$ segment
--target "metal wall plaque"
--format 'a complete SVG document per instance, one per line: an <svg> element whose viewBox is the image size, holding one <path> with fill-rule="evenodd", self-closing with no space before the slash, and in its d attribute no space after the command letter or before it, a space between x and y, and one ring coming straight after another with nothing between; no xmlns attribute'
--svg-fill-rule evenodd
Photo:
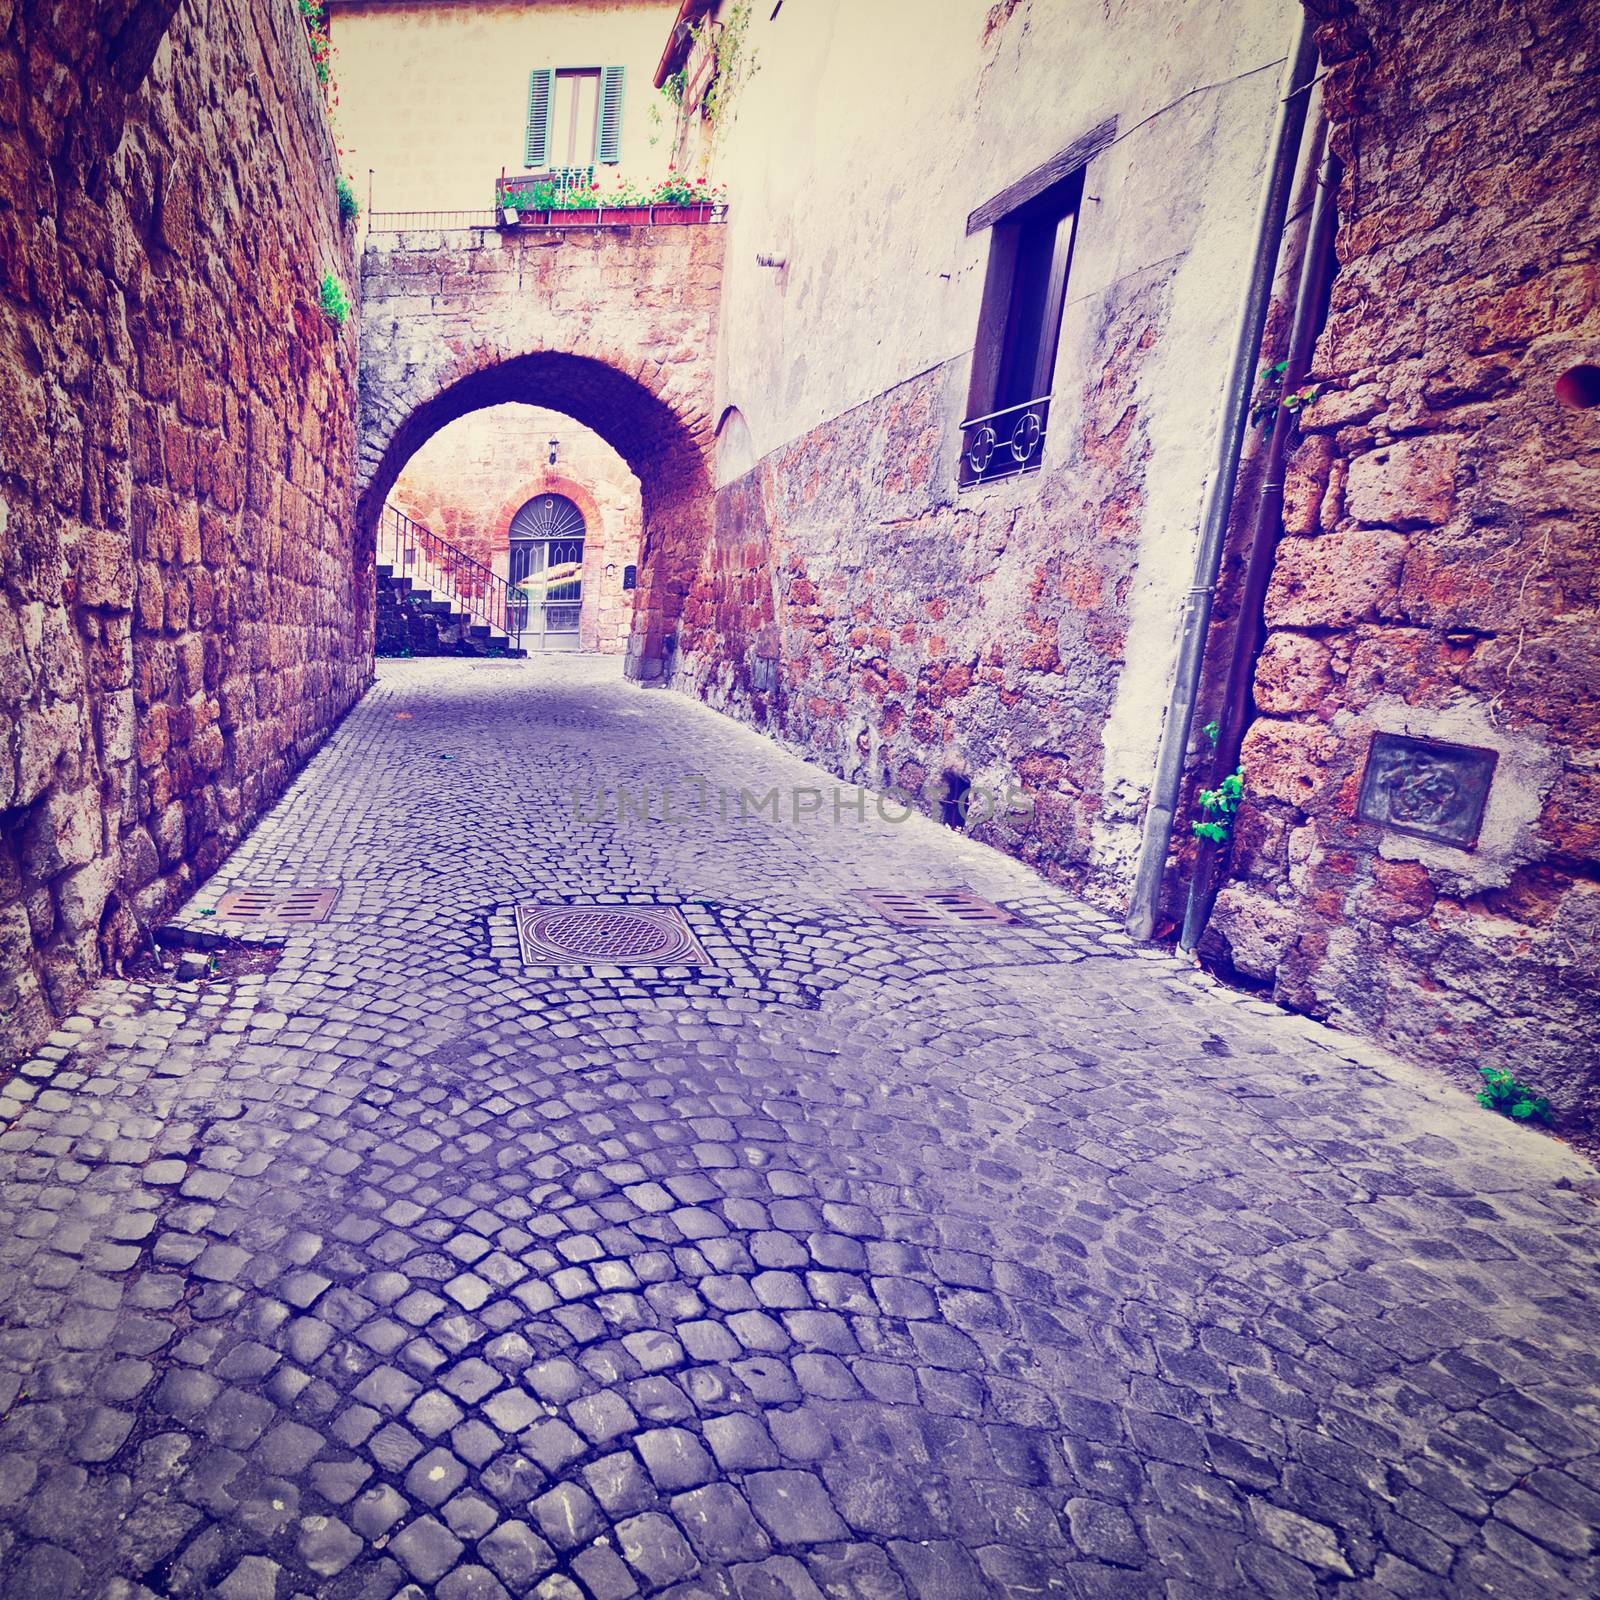
<svg viewBox="0 0 1600 1600"><path fill-rule="evenodd" d="M1358 819L1463 848L1472 848L1477 841L1497 760L1496 751L1387 733L1377 733L1372 736L1357 807Z"/></svg>

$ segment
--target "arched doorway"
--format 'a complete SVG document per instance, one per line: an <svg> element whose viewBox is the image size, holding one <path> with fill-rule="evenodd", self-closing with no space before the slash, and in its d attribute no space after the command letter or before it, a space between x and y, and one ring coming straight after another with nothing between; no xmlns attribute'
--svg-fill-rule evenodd
<svg viewBox="0 0 1600 1600"><path fill-rule="evenodd" d="M518 510L511 521L508 576L524 648L532 651L577 650L583 597L583 560L586 526L582 511L570 498L554 492L537 495Z"/></svg>

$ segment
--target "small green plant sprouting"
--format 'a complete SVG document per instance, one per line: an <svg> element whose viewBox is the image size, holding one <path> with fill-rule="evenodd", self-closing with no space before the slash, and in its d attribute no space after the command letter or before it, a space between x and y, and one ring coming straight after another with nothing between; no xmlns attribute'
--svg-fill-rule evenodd
<svg viewBox="0 0 1600 1600"><path fill-rule="evenodd" d="M1236 772L1225 777L1216 789L1201 789L1198 799L1205 818L1191 824L1192 832L1199 838L1218 844L1225 843L1230 836L1234 819L1244 795L1244 770L1241 764Z"/></svg>
<svg viewBox="0 0 1600 1600"><path fill-rule="evenodd" d="M336 177L335 186L341 221L347 223L354 222L359 216L361 208L353 186L348 179L341 174Z"/></svg>
<svg viewBox="0 0 1600 1600"><path fill-rule="evenodd" d="M1212 746L1216 746L1220 733L1220 724L1214 720L1205 724L1202 731Z"/></svg>
<svg viewBox="0 0 1600 1600"><path fill-rule="evenodd" d="M1486 1082L1476 1097L1480 1105L1516 1120L1550 1122L1551 1108L1548 1100L1517 1080L1508 1069L1482 1066L1479 1070Z"/></svg>
<svg viewBox="0 0 1600 1600"><path fill-rule="evenodd" d="M1279 407L1294 416L1318 397L1319 389L1315 386L1286 394L1281 391L1288 363L1285 359L1262 369L1257 379L1256 391L1252 399L1250 415L1251 424L1262 427L1264 434L1270 435L1276 424Z"/></svg>
<svg viewBox="0 0 1600 1600"><path fill-rule="evenodd" d="M342 328L349 316L352 307L344 286L339 278L331 272L326 272L320 285L319 306L324 316L337 328Z"/></svg>

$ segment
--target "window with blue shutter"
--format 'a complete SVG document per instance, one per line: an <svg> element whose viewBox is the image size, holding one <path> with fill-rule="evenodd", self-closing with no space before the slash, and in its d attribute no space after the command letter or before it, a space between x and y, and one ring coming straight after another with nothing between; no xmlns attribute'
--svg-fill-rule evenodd
<svg viewBox="0 0 1600 1600"><path fill-rule="evenodd" d="M549 158L550 129L555 71L549 67L531 70L529 79L528 115L525 158L527 169L534 172L546 169Z"/></svg>
<svg viewBox="0 0 1600 1600"><path fill-rule="evenodd" d="M596 158L599 163L614 164L620 161L621 136L625 83L625 66L605 66L602 71L596 142Z"/></svg>

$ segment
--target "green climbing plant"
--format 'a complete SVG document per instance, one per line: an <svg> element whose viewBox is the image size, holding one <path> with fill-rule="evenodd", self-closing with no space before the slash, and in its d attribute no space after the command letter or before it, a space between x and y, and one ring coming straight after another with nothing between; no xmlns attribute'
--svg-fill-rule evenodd
<svg viewBox="0 0 1600 1600"><path fill-rule="evenodd" d="M689 60L708 52L713 56L709 80L697 107L688 104L688 68L681 68L666 79L661 90L662 99L671 111L674 153L680 153L688 120L697 110L708 131L702 154L702 169L709 172L723 133L734 123L741 93L759 65L759 53L749 47L748 37L752 14L752 0L736 0L719 23L708 14L690 27ZM656 143L667 120L659 104L651 104L652 144Z"/></svg>
<svg viewBox="0 0 1600 1600"><path fill-rule="evenodd" d="M714 42L715 69L702 103L702 114L708 124L713 151L721 132L734 121L739 96L758 66L758 53L748 48L748 32L752 10L751 0L739 0L730 9ZM701 21L702 30L709 25L708 21Z"/></svg>
<svg viewBox="0 0 1600 1600"><path fill-rule="evenodd" d="M353 186L342 174L336 177L335 186L341 221L347 223L355 221L359 216L361 208Z"/></svg>
<svg viewBox="0 0 1600 1600"><path fill-rule="evenodd" d="M1191 829L1196 837L1220 844L1229 840L1235 816L1244 797L1244 769L1242 764L1235 773L1228 775L1215 789L1202 789L1197 799L1204 817L1191 823Z"/></svg>

